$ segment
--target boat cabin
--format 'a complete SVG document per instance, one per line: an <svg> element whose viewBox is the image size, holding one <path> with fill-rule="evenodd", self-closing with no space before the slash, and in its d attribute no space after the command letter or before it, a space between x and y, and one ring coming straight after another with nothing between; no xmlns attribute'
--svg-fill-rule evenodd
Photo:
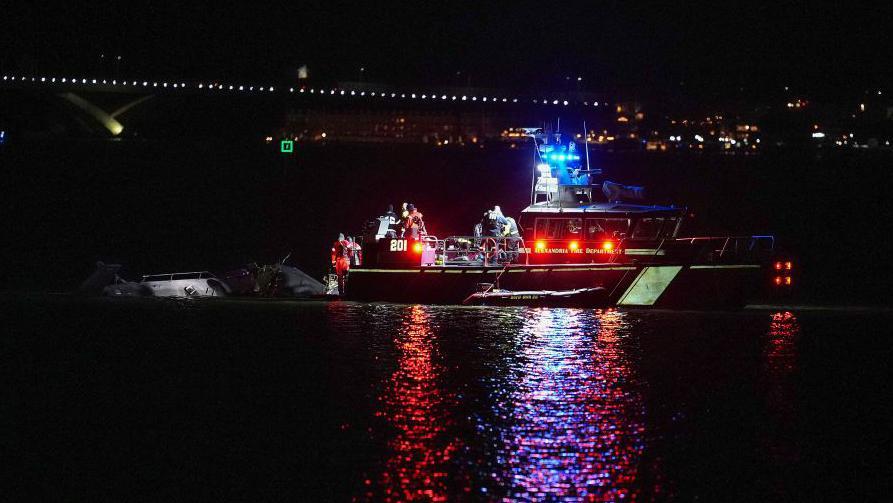
<svg viewBox="0 0 893 503"><path fill-rule="evenodd" d="M522 211L520 223L525 229L525 241L534 262L543 263L588 262L615 261L615 254L639 254L658 253L658 249L663 241L676 238L684 218L684 208L638 205L622 203L598 203L568 207L563 206L556 202L541 202L530 206Z"/></svg>

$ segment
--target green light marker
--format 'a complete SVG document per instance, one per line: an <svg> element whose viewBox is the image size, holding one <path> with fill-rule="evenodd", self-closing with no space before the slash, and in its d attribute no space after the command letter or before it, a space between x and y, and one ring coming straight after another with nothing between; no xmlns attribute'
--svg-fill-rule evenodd
<svg viewBox="0 0 893 503"><path fill-rule="evenodd" d="M283 153L293 153L294 149L294 142L291 140L281 140L280 145L280 152Z"/></svg>

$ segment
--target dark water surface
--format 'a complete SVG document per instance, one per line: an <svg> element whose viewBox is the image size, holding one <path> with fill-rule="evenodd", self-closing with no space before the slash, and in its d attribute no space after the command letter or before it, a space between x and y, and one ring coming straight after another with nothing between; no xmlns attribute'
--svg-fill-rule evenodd
<svg viewBox="0 0 893 503"><path fill-rule="evenodd" d="M888 311L746 311L727 313L509 308L467 308L406 305L271 301L82 300L40 296L2 298L4 418L11 423L0 435L13 495L45 499L98 500L264 499L298 495L297 500L555 500L578 501L663 500L882 500L890 491L890 328L893 315Z"/></svg>

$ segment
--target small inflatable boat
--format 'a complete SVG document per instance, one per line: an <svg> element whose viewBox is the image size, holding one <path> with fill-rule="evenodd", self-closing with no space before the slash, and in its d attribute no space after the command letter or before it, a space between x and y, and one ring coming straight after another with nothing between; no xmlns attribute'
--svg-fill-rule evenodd
<svg viewBox="0 0 893 503"><path fill-rule="evenodd" d="M608 304L608 293L605 288L598 287L556 291L544 290L514 291L495 289L476 292L469 296L463 301L463 305L514 306L572 307L594 307Z"/></svg>

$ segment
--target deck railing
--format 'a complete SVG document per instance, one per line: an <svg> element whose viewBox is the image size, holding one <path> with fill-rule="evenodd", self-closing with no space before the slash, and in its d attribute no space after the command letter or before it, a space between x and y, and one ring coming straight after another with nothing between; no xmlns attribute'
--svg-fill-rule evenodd
<svg viewBox="0 0 893 503"><path fill-rule="evenodd" d="M771 255L775 247L775 237L770 235L749 235L745 236L705 236L678 238L673 241L677 244L687 243L691 248L696 248L696 254L694 258L699 261L714 262L721 262L744 258L761 259Z"/></svg>
<svg viewBox="0 0 893 503"><path fill-rule="evenodd" d="M509 263L517 263L523 253L525 265L527 263L529 254L523 252L526 246L522 237L467 236L450 236L440 240L436 240L435 250L437 255L442 257L443 265L478 264L488 267L505 265Z"/></svg>

